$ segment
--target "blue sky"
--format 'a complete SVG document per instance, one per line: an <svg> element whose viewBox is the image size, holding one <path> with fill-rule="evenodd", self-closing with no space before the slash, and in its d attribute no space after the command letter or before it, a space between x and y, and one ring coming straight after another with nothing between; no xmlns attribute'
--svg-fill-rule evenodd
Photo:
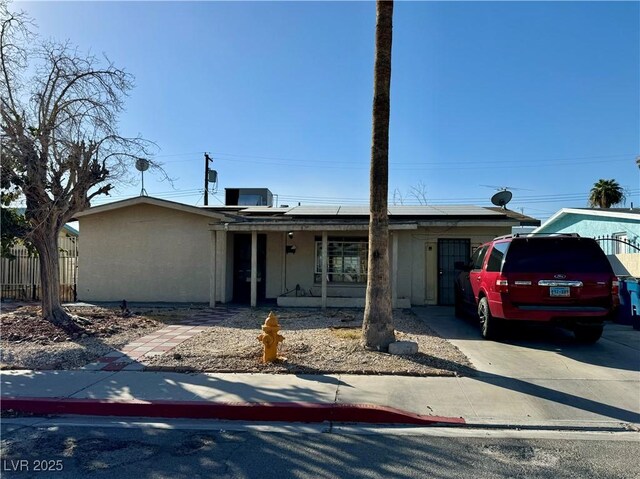
<svg viewBox="0 0 640 479"><path fill-rule="evenodd" d="M147 194L190 204L202 204L204 152L210 152L219 175L219 191L208 203L221 204L225 187L269 187L281 204L368 204L375 19L374 2L44 2L19 2L13 6L29 11L44 38L68 39L84 51L103 53L137 78L119 126L123 135L142 135L160 146L156 160L163 162L168 174L177 179L174 188L149 173L144 177ZM407 204L416 202L407 192L424 184L429 204L474 204L487 207L497 187L510 187L514 195L509 207L544 220L562 207L585 207L591 185L600 178L615 179L628 191L627 205L640 205L640 171L634 160L640 155L640 2L397 2L395 6L391 109L389 197L397 190ZM139 195L138 172L132 170L134 181L93 204Z"/></svg>

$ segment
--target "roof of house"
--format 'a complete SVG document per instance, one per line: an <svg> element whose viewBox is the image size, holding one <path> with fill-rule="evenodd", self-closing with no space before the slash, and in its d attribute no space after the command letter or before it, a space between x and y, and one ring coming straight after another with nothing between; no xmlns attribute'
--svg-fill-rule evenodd
<svg viewBox="0 0 640 479"><path fill-rule="evenodd" d="M547 221L534 231L534 233L543 230L552 224L567 216L573 215L581 217L592 216L590 217L613 218L631 220L640 222L640 208L563 208L550 217Z"/></svg>
<svg viewBox="0 0 640 479"><path fill-rule="evenodd" d="M74 215L74 220L96 214L112 211L119 209L143 204L147 204L167 208L174 210L215 218L227 220L229 215L232 211L223 214L220 212L212 209L199 207L147 196L136 197L110 203L89 208Z"/></svg>
<svg viewBox="0 0 640 479"><path fill-rule="evenodd" d="M73 236L79 236L80 234L79 230L76 229L67 224L65 224L63 228L65 232Z"/></svg>
<svg viewBox="0 0 640 479"><path fill-rule="evenodd" d="M99 213L103 213L140 204L148 204L216 218L226 223L247 223L268 225L310 222L316 224L363 223L369 220L369 206L343 205L306 205L287 207L245 206L193 206L146 196L141 196L90 208L76 215L76 219ZM485 221L536 226L540 224L539 220L512 211L499 208L488 208L471 205L425 205L423 206L389 206L388 210L390 223L401 223L427 221L455 221L459 220L472 221Z"/></svg>

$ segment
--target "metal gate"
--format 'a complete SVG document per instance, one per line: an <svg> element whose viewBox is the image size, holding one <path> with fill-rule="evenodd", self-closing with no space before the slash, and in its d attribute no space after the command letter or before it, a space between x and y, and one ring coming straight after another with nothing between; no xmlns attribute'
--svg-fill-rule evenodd
<svg viewBox="0 0 640 479"><path fill-rule="evenodd" d="M10 250L15 259L1 258L1 299L11 299L25 301L35 301L41 298L39 257L29 254L27 248L22 245L16 245ZM76 286L78 259L77 237L65 237L58 240L60 277L60 295L61 301L66 302L76 301Z"/></svg>
<svg viewBox="0 0 640 479"><path fill-rule="evenodd" d="M470 256L470 239L438 239L438 305L454 305L454 284L456 277L456 271L454 267L455 262L460 261L467 262Z"/></svg>

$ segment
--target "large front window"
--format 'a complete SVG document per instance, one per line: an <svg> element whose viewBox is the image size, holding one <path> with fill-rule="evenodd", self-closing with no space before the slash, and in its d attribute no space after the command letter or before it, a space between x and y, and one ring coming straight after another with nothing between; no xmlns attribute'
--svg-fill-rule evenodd
<svg viewBox="0 0 640 479"><path fill-rule="evenodd" d="M328 259L327 274L327 281L341 283L366 283L367 279L367 262L368 242L366 238L333 238L329 237L327 255ZM322 276L322 241L317 239L316 241L315 282L320 284Z"/></svg>

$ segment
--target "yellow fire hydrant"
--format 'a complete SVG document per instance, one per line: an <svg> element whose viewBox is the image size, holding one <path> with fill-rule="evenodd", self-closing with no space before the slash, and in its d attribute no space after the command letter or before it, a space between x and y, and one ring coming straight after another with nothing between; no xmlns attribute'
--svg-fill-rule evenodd
<svg viewBox="0 0 640 479"><path fill-rule="evenodd" d="M277 358L277 354L278 344L285 339L279 334L280 326L276 315L272 312L270 312L264 324L261 328L263 332L257 338L263 345L264 350L263 353L263 362L274 362Z"/></svg>

